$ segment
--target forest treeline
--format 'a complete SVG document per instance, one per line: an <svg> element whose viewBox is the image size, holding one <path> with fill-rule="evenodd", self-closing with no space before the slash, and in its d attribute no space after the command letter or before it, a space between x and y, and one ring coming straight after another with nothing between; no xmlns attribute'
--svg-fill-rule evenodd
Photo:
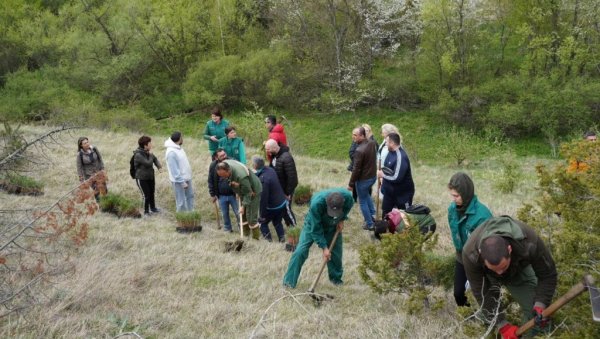
<svg viewBox="0 0 600 339"><path fill-rule="evenodd" d="M7 119L20 121L44 119L100 126L116 124L137 129L153 119L202 110L216 104L232 110L257 105L273 111L318 112L343 112L373 106L404 110L429 109L453 123L475 129L492 128L509 137L539 135L555 146L566 135L592 128L600 119L600 2L590 0L202 0L3 0L0 7L0 114Z"/></svg>

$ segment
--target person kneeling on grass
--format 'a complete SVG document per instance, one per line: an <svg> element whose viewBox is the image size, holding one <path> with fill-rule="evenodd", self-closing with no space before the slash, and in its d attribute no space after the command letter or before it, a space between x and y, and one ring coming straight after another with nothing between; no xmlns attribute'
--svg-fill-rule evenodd
<svg viewBox="0 0 600 339"><path fill-rule="evenodd" d="M309 210L307 215L304 221L304 225L296 248L289 261L288 268L283 280L284 286L288 287L295 288L303 265L308 256L311 245L316 242L318 247L322 249L323 259L327 261L329 280L334 284L339 285L343 283L342 278L343 273L342 260L342 247L343 241L341 232L344 226L344 221L347 220L349 213L354 203L351 193L343 188L336 188L318 192L311 199ZM341 231L330 253L328 248L332 241L336 230Z"/></svg>

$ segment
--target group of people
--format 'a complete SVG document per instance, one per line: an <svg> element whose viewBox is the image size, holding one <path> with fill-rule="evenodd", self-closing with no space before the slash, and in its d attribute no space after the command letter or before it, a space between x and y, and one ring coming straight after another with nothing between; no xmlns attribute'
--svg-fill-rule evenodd
<svg viewBox="0 0 600 339"><path fill-rule="evenodd" d="M470 306L465 292L470 288L485 317L494 320L503 339L517 338L518 327L507 322L499 304L500 286L505 286L521 307L523 322L535 317L537 330L548 329L549 319L543 312L551 302L557 286L557 272L552 256L542 240L531 227L508 216L493 217L491 210L478 199L472 179L466 173L458 172L451 177L447 186L451 201L447 213L448 223L456 255L454 274L454 299L458 307ZM380 144L376 142L369 125L364 124L352 130L352 143L349 153L351 162L347 169L351 172L347 187L327 189L313 194L296 249L290 259L283 281L284 286L295 288L303 265L314 242L322 251L323 260L327 261L329 280L336 285L343 284L343 268L342 263L343 243L342 230L354 203L358 200L365 230L373 230L374 221L379 217L383 218L394 209L405 210L412 205L415 189L409 158L402 145L402 138L395 125L385 124L380 128L383 140ZM264 144L266 157L254 156L251 160L252 170L248 168L243 140L237 136L235 129L215 108L204 130L204 139L208 141L213 160L209 167L208 188L212 201L219 204L226 232L233 232L229 209L233 210L242 235L259 239L260 235L271 242L273 237L268 226L272 223L279 241L284 242L283 220L290 228L297 224L291 208L291 202L298 180L295 162L290 152L283 126L277 123L274 116L268 116L264 121L270 137ZM175 132L163 143L166 149L165 158L175 196L177 211L193 210L194 202L190 164L182 147L183 138L180 132ZM141 136L134 157L136 182L142 193L145 213L157 213L154 197L154 166L161 170L161 164L152 152L151 137ZM86 180L105 167L98 149L90 145L88 138L82 137L78 142L77 168L80 180ZM376 198L383 198L381 215L377 215L372 196L372 187L377 183Z"/></svg>

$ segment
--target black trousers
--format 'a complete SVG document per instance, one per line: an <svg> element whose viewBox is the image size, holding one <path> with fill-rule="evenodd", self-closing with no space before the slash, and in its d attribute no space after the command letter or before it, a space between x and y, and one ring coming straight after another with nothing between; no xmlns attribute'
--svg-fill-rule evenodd
<svg viewBox="0 0 600 339"><path fill-rule="evenodd" d="M293 195L293 191L290 195L290 199L283 214L283 219L286 225L286 226L291 227L296 226L296 219L294 214L292 210Z"/></svg>
<svg viewBox="0 0 600 339"><path fill-rule="evenodd" d="M466 289L465 285L467 281L467 277L464 269L464 265L455 260L454 283L454 296L457 306L470 306L465 295Z"/></svg>
<svg viewBox="0 0 600 339"><path fill-rule="evenodd" d="M154 210L156 209L155 200L155 179L146 180L142 180L136 179L136 182L141 192L143 200L144 210L145 213L149 213L150 209Z"/></svg>

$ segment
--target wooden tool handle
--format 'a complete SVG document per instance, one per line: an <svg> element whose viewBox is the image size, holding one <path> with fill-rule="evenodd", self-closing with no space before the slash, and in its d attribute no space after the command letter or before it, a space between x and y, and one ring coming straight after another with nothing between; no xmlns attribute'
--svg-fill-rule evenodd
<svg viewBox="0 0 600 339"><path fill-rule="evenodd" d="M323 263L322 263L318 274L308 291L308 292L313 293L315 288L328 261L323 259ZM328 249L331 254L331 251L336 242L337 239L340 232L339 228L335 233L331 243Z"/></svg>
<svg viewBox="0 0 600 339"><path fill-rule="evenodd" d="M562 296L549 306L542 312L542 317L548 317L555 313L559 309L566 304L586 290L587 290L587 286L584 282L580 282L571 288L567 293ZM536 319L532 318L518 329L516 333L518 337L535 326L535 320ZM593 279L589 276L584 277L584 281L591 281L588 279Z"/></svg>

